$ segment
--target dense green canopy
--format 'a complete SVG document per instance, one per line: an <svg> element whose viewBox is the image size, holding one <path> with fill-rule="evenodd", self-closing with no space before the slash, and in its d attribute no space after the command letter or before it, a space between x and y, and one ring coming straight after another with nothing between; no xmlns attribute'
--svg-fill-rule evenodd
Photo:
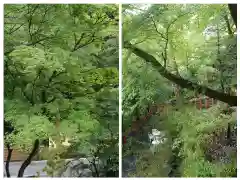
<svg viewBox="0 0 240 180"><path fill-rule="evenodd" d="M33 142L37 139L41 141L51 137L56 139L60 134L70 139L72 145L69 149L74 152L78 152L89 155L98 152L98 146L104 139L105 146L101 148L101 152L98 156L104 155L104 160L118 156L118 60L118 5L70 5L64 4L60 5L28 4L18 5L5 5L4 18L4 64L5 72L4 76L5 82L4 99L4 119L5 125L10 124L15 130L5 129L5 144L9 144L11 148L17 148L29 152L32 148ZM58 121L60 123L59 127L55 128ZM114 166L118 167L118 159Z"/></svg>

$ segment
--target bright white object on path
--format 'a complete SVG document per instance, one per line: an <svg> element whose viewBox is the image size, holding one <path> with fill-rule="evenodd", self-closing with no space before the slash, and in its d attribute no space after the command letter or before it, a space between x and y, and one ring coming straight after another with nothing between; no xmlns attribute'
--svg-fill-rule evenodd
<svg viewBox="0 0 240 180"><path fill-rule="evenodd" d="M149 140L151 144L150 147L151 152L154 154L156 152L159 145L164 143L165 141L166 143L167 138L165 138L165 133L160 131L156 129L152 129L152 133L148 133Z"/></svg>

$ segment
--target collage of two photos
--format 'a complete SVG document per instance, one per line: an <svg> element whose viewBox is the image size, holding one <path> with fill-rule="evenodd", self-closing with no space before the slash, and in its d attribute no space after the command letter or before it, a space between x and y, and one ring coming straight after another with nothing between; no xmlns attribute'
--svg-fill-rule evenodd
<svg viewBox="0 0 240 180"><path fill-rule="evenodd" d="M237 4L142 4L4 4L4 166L4 178L20 177L117 177L237 177L237 70Z"/></svg>

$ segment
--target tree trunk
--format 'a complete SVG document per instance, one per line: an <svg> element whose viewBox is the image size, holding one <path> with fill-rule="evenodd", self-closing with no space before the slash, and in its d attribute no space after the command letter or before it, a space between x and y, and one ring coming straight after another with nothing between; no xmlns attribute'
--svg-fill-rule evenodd
<svg viewBox="0 0 240 180"><path fill-rule="evenodd" d="M228 4L228 7L233 20L236 27L237 27L237 4Z"/></svg>
<svg viewBox="0 0 240 180"><path fill-rule="evenodd" d="M33 157L37 154L39 147L39 141L37 138L37 141L36 139L32 150L28 157L22 164L20 168L18 173L18 177L23 177L25 169L28 167L31 162Z"/></svg>
<svg viewBox="0 0 240 180"><path fill-rule="evenodd" d="M10 178L11 176L9 169L9 164L11 159L13 148L12 150L9 144L7 145L8 153L6 164L6 167L5 168L7 177Z"/></svg>

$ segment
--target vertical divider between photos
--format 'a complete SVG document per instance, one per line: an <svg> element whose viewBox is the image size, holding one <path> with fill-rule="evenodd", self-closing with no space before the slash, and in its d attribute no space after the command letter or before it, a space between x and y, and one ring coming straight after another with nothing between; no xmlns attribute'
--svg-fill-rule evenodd
<svg viewBox="0 0 240 180"><path fill-rule="evenodd" d="M119 8L119 177L122 177L122 146L126 141L126 137L122 138L123 137L122 132L122 81L123 83L122 78L122 12L122 7L121 3L118 4Z"/></svg>

